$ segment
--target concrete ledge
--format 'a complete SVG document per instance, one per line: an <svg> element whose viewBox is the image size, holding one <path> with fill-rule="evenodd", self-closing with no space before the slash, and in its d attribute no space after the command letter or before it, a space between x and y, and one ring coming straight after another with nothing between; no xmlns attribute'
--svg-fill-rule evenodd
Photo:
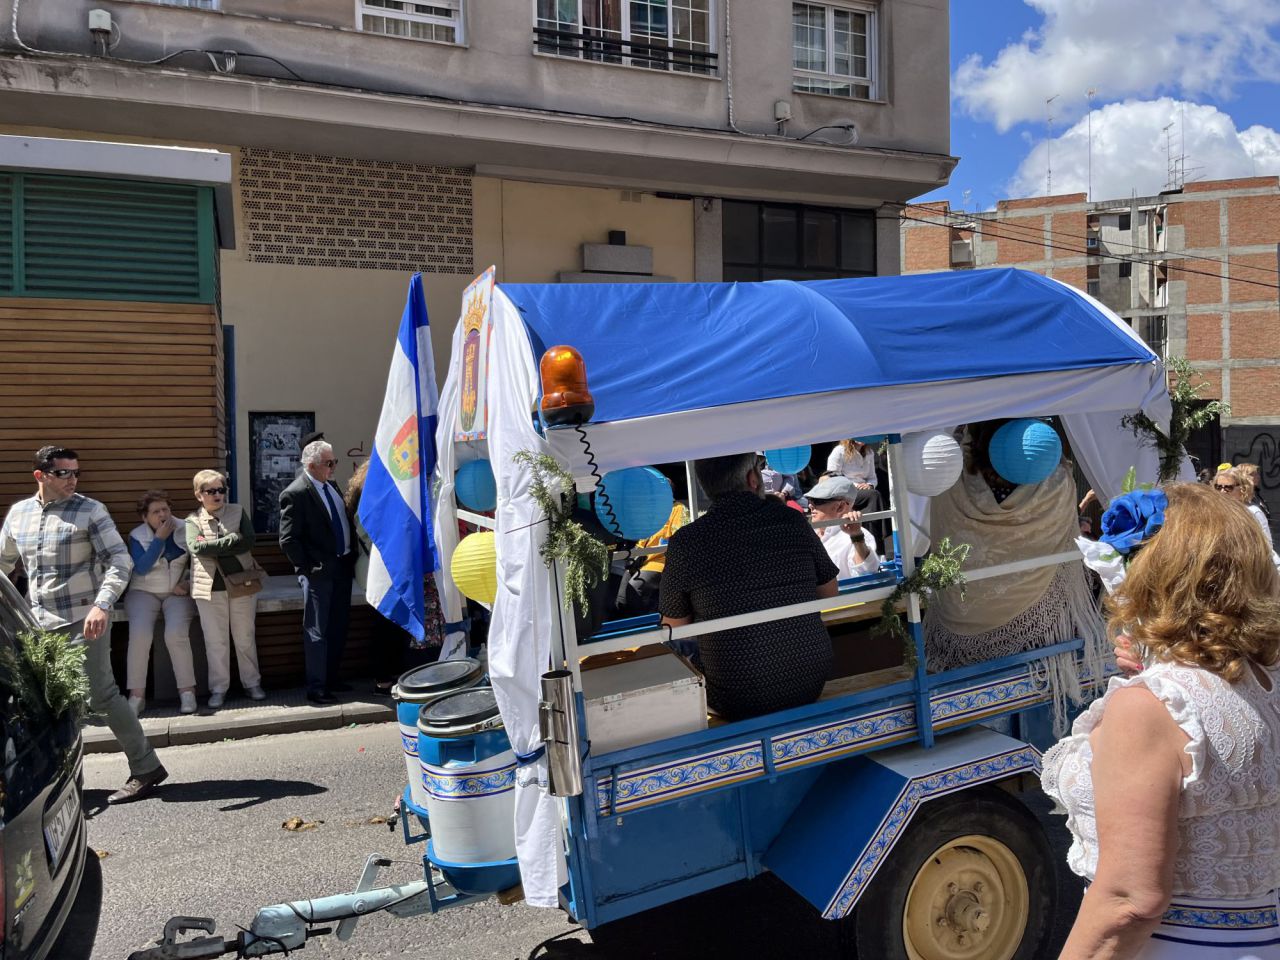
<svg viewBox="0 0 1280 960"><path fill-rule="evenodd" d="M147 711L141 719L143 730L152 746L158 748L244 739L261 736L340 728L349 725L388 722L395 720L395 709L391 702L367 692L355 692L343 703L322 707L311 705L305 698L305 690L273 691L264 702L231 701L230 705L216 711L205 710L193 715L181 715L172 707ZM99 717L82 731L85 753L120 752L120 746L111 731Z"/></svg>

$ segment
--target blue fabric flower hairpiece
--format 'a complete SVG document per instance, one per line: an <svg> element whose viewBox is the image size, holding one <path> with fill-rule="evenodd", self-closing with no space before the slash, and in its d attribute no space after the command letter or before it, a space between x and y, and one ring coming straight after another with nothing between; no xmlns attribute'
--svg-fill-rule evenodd
<svg viewBox="0 0 1280 960"><path fill-rule="evenodd" d="M1098 539L1108 545L1128 560L1132 552L1157 533L1163 525L1168 501L1163 490L1157 488L1149 490L1135 490L1113 499L1101 520L1102 535Z"/></svg>

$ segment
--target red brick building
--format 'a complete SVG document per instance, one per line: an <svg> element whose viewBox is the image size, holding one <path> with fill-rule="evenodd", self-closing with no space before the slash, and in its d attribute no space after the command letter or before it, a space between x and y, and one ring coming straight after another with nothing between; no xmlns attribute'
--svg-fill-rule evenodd
<svg viewBox="0 0 1280 960"><path fill-rule="evenodd" d="M1263 497L1280 517L1280 209L1280 177L1187 183L1182 189L1148 197L1090 202L1081 194L1000 201L993 212L970 213L952 210L946 202L906 207L901 234L902 273L1014 266L1039 272L1087 291L1119 314L1161 355L1186 357L1208 386L1201 395L1228 400L1232 412L1196 451L1203 461L1255 461L1263 468Z"/></svg>

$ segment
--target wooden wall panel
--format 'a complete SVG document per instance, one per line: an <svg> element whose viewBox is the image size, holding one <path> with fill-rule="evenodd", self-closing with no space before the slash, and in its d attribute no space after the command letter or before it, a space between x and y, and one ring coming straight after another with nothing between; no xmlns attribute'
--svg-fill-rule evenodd
<svg viewBox="0 0 1280 960"><path fill-rule="evenodd" d="M174 499L175 513L183 517L197 506L191 492L191 477L202 468L226 469L220 320L213 304L23 298L0 298L0 512L34 491L30 458L41 445L54 442L77 449L82 458L81 492L106 504L123 535L138 522L133 507L139 495L152 486L166 489Z"/></svg>

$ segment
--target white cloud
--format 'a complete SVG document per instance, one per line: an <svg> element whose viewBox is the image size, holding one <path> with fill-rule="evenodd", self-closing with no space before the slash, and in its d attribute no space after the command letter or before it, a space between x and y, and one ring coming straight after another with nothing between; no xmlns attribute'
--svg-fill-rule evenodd
<svg viewBox="0 0 1280 960"><path fill-rule="evenodd" d="M1175 157L1185 153L1185 179L1219 179L1280 174L1280 132L1257 124L1240 132L1230 117L1213 106L1163 99L1112 103L1092 113L1092 199L1103 200L1152 195L1166 188L1169 177L1169 139ZM1089 117L1084 117L1050 143L1042 140L1027 154L1006 189L1006 197L1040 196L1046 193L1046 155L1051 149L1053 194L1086 193L1089 165Z"/></svg>
<svg viewBox="0 0 1280 960"><path fill-rule="evenodd" d="M1053 106L1056 117L1075 119L1087 109L1087 89L1094 87L1101 102L1168 92L1187 97L1229 97L1237 84L1246 80L1280 80L1280 42L1270 32L1280 25L1280 0L1023 0L1045 17L1042 26L1001 50L989 63L976 53L962 61L953 79L953 91L959 104L974 117L991 120L1002 133L1019 122L1046 120L1046 97L1059 96Z"/></svg>

